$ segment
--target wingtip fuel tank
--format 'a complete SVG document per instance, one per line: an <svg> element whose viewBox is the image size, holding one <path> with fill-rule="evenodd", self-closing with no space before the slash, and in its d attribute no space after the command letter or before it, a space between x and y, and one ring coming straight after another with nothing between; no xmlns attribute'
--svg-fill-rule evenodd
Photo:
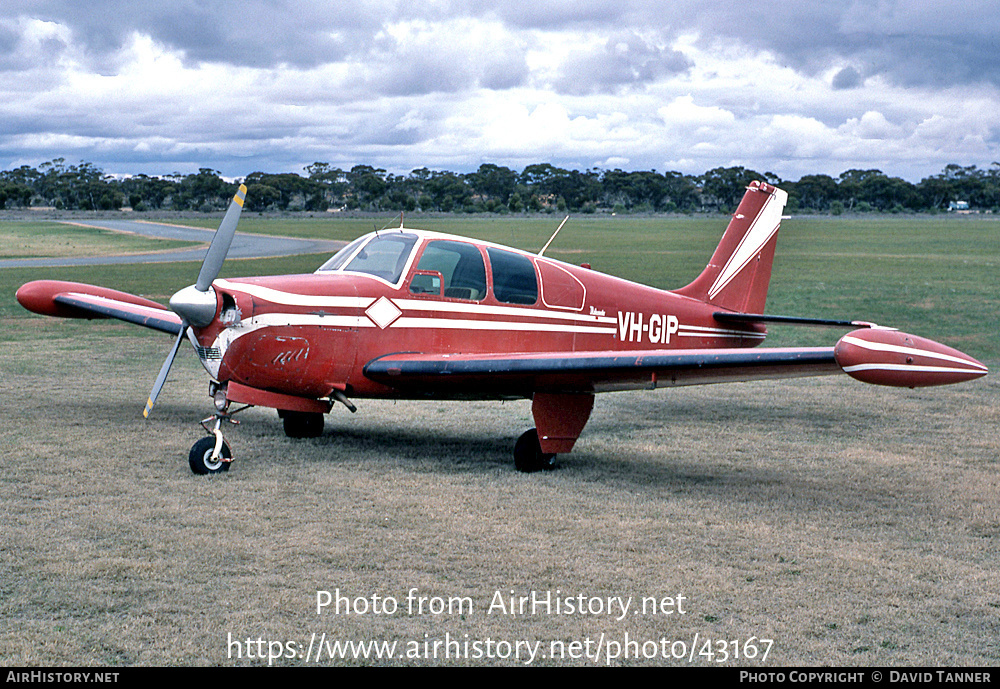
<svg viewBox="0 0 1000 689"><path fill-rule="evenodd" d="M955 349L931 340L891 329L874 328L855 330L843 336L834 347L834 356L839 366L850 376L860 381L873 384L902 387L921 387L957 383L975 379L987 375L987 367L975 359Z"/></svg>

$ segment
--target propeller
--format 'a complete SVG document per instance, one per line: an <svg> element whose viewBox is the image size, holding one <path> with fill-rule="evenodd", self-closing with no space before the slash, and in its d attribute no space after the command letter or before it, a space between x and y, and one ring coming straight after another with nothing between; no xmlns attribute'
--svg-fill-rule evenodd
<svg viewBox="0 0 1000 689"><path fill-rule="evenodd" d="M181 342L185 335L186 328L186 324L182 322L181 329L174 343L170 352L162 365L149 396L145 407L143 411L143 417L147 418L152 409L161 390L166 380L169 371L179 349Z"/></svg>
<svg viewBox="0 0 1000 689"><path fill-rule="evenodd" d="M229 250L243 206L247 188L241 184L228 209L211 243L200 270L196 283L180 290L172 296L169 302L170 308L181 317L181 328L170 352L162 365L149 396L142 416L146 419L153 408L165 382L170 369L189 326L202 327L207 326L214 318L217 307L217 298L211 285L218 275Z"/></svg>
<svg viewBox="0 0 1000 689"><path fill-rule="evenodd" d="M247 189L245 185L241 184L228 209L211 243L198 276L195 288L202 292L207 291L213 281L218 276L231 244L243 206Z"/></svg>

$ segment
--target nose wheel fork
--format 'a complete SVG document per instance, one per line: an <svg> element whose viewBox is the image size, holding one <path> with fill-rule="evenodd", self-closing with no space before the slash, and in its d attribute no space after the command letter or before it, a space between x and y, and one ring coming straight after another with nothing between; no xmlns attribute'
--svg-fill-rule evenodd
<svg viewBox="0 0 1000 689"><path fill-rule="evenodd" d="M228 443L223 437L221 428L224 421L238 426L239 421L232 418L232 414L225 411L217 411L211 416L199 422L208 435L197 442L193 445L189 454L189 463L192 471L199 475L219 473L228 471L233 460L232 452Z"/></svg>

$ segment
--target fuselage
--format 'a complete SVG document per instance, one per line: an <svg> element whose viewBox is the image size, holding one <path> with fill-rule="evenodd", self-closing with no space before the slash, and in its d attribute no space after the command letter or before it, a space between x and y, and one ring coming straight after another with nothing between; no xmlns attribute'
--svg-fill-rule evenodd
<svg viewBox="0 0 1000 689"><path fill-rule="evenodd" d="M763 327L722 325L711 316L719 308L700 301L511 248L438 233L400 229L369 234L347 246L313 274L218 280L213 285L220 307L214 322L194 332L198 354L214 378L299 397L322 398L337 390L358 397L394 396L394 389L364 377L363 364L385 355L406 352L457 354L618 351L748 347L764 341ZM481 397L490 399L492 391L483 389Z"/></svg>

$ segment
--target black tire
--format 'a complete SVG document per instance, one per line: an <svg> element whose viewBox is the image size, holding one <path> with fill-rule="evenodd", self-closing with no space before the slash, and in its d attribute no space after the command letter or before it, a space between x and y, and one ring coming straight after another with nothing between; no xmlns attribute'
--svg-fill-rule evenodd
<svg viewBox="0 0 1000 689"><path fill-rule="evenodd" d="M283 421L283 425L286 436L292 438L314 438L322 435L324 428L324 417L323 413L307 412L280 411L279 415Z"/></svg>
<svg viewBox="0 0 1000 689"><path fill-rule="evenodd" d="M554 470L556 454L542 453L536 429L533 428L522 434L515 444L514 455L515 466L520 472L531 473L544 470Z"/></svg>
<svg viewBox="0 0 1000 689"><path fill-rule="evenodd" d="M211 458L215 445L215 436L208 436L200 440L193 445L189 454L189 462L192 472L200 475L225 472L229 470L231 462L219 460L213 462ZM232 455L231 450L227 442L223 441L221 452L221 457L225 459L231 459Z"/></svg>

